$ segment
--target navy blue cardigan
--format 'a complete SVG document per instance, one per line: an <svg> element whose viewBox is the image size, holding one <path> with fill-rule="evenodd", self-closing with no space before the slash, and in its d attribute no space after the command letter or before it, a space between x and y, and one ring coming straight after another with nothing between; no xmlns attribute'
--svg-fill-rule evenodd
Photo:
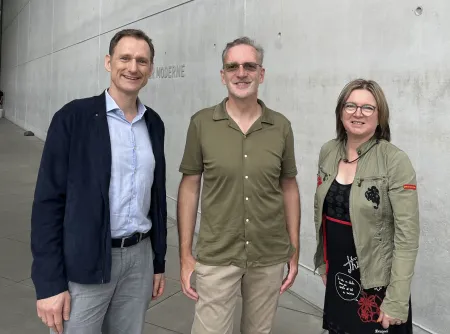
<svg viewBox="0 0 450 334"><path fill-rule="evenodd" d="M109 186L111 174L111 148L106 113L105 93L98 96L72 101L64 106L54 115L49 128L44 148L36 186L31 219L31 248L33 257L32 272L32 279L36 289L37 300L53 296L67 290L69 281L84 284L97 284L109 282L111 277L111 246L109 192ZM165 259L167 243L166 169L164 151L164 141L165 131L163 122L157 113L150 108L146 107L145 119L148 129L155 159L154 181L151 192L151 203L149 215L153 224L150 236L154 253L154 273L163 273L165 269Z"/></svg>

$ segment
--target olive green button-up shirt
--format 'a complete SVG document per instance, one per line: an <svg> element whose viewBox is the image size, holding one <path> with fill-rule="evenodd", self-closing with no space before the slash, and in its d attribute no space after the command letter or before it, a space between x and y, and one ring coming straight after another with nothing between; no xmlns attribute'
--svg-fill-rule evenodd
<svg viewBox="0 0 450 334"><path fill-rule="evenodd" d="M285 219L283 194L279 179L286 177L295 177L297 173L294 151L294 140L290 122L281 114L266 107L262 101L258 101L262 108L262 113L245 135L226 111L226 98L222 103L210 108L203 109L192 116L188 130L184 155L179 169L183 174L190 175L203 174L203 183L201 199L201 216L199 236L196 248L199 262L208 265L234 265L242 268L273 265L288 261L294 251L289 238Z"/></svg>

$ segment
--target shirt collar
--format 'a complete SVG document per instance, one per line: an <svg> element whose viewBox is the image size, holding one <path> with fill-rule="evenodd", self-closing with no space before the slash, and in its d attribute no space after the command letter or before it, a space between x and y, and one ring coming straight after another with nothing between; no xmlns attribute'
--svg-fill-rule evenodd
<svg viewBox="0 0 450 334"><path fill-rule="evenodd" d="M110 95L107 89L105 91L106 105L106 109L107 113L110 112L118 110L122 110L120 108L114 100ZM139 98L137 98L137 108L138 106L137 114L139 115L143 114L146 110L146 108L141 102Z"/></svg>
<svg viewBox="0 0 450 334"><path fill-rule="evenodd" d="M228 97L221 102L221 103L216 106L213 115L213 120L218 121L223 120L227 120L229 119L229 115L226 111L226 102L228 101ZM274 123L273 116L272 116L270 111L263 102L259 99L256 101L261 105L262 109L261 122L273 125Z"/></svg>

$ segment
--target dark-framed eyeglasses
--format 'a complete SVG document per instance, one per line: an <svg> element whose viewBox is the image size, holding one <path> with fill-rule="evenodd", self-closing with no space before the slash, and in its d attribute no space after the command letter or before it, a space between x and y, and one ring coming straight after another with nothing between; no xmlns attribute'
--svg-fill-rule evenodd
<svg viewBox="0 0 450 334"><path fill-rule="evenodd" d="M245 63L240 64L236 62L233 62L229 63L225 63L223 66L223 70L226 72L233 72L237 71L240 67L242 64L242 66L244 70L249 72L253 72L257 71L258 67L262 67L262 65L252 62L243 62Z"/></svg>
<svg viewBox="0 0 450 334"><path fill-rule="evenodd" d="M376 108L375 106L368 104L364 104L366 105L359 106L354 103L349 102L344 104L344 109L346 113L350 114L354 114L357 110L359 108L361 109L361 113L365 116L370 116L375 112Z"/></svg>

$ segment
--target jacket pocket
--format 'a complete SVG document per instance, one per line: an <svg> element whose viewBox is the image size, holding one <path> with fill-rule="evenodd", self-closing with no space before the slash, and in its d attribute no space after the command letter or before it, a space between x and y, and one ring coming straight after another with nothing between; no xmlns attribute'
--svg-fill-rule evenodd
<svg viewBox="0 0 450 334"><path fill-rule="evenodd" d="M362 177L355 180L358 191L358 210L362 219L366 219L375 224L380 224L379 228L382 228L380 222L385 218L388 204L387 185L387 177L381 176L376 176L374 177Z"/></svg>

